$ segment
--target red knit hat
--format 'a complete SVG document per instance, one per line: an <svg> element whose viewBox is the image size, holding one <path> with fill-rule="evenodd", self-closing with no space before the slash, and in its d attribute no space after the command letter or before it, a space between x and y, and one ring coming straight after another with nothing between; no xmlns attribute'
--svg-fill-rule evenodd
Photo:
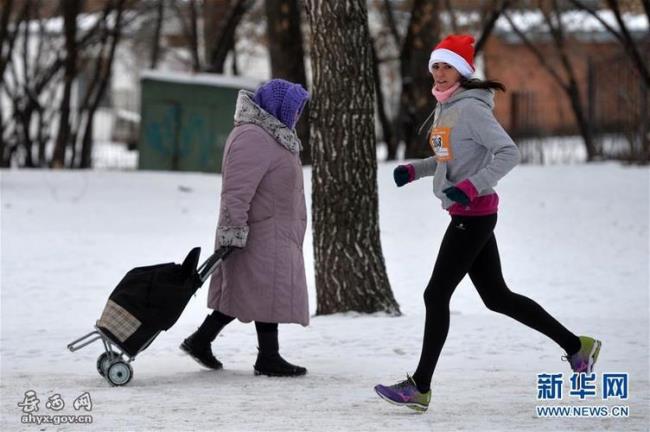
<svg viewBox="0 0 650 432"><path fill-rule="evenodd" d="M475 40L471 35L454 35L452 34L443 39L434 49L431 54L428 65L429 70L431 73L433 64L439 62L446 63L454 67L462 76L469 77L475 70L473 62L474 56L474 49L473 44Z"/></svg>

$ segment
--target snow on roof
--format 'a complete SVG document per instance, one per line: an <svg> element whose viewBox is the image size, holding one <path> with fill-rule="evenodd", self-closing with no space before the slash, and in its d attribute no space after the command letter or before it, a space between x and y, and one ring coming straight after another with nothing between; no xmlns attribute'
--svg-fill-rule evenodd
<svg viewBox="0 0 650 432"><path fill-rule="evenodd" d="M576 10L569 10L561 14L561 19L566 31L573 32L608 32L598 20L586 11ZM533 30L547 29L543 15L538 9L534 11L521 11L507 12L516 26L524 32ZM649 28L648 21L644 14L623 13L622 18L630 32L647 32ZM609 10L598 10L597 13L600 18L617 31L621 31L613 12ZM513 31L506 17L502 16L497 20L495 28L498 33L509 33Z"/></svg>
<svg viewBox="0 0 650 432"><path fill-rule="evenodd" d="M62 34L64 27L64 20L62 16L57 16L50 18L33 19L29 21L29 29L30 33L38 33L42 27L46 34ZM77 31L84 32L93 29L102 18L103 13L98 12L96 13L83 13L78 15L76 19ZM122 13L122 22L130 22L138 17L137 11L127 10ZM107 18L107 24L110 29L113 26L116 18L116 14L114 10Z"/></svg>
<svg viewBox="0 0 650 432"><path fill-rule="evenodd" d="M120 109L118 108L114 110L114 111L117 117L136 123L140 123L141 117L140 113L131 111L124 109Z"/></svg>
<svg viewBox="0 0 650 432"><path fill-rule="evenodd" d="M227 76L218 74L200 73L195 74L169 71L147 70L140 72L141 80L149 79L151 80L172 82L190 84L198 84L219 87L227 87L231 88L253 90L257 88L262 82L254 78L245 77Z"/></svg>

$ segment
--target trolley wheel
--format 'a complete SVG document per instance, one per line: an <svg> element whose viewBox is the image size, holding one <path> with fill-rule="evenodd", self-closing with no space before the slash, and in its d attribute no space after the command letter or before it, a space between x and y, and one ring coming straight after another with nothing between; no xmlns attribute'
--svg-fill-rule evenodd
<svg viewBox="0 0 650 432"><path fill-rule="evenodd" d="M122 386L127 384L131 379L133 375L133 370L129 363L120 360L116 362L113 362L108 368L106 374L106 378L112 385L117 386Z"/></svg>
<svg viewBox="0 0 650 432"><path fill-rule="evenodd" d="M106 352L102 353L98 358L96 364L98 373L102 376L105 376L107 370L110 365L112 359L118 359L122 356L115 351L111 351L111 356Z"/></svg>

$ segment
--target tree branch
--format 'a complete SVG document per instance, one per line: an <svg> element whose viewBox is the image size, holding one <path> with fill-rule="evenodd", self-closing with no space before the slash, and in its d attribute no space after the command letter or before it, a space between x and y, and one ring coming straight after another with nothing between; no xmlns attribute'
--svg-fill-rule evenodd
<svg viewBox="0 0 650 432"><path fill-rule="evenodd" d="M595 18L602 26L614 36L622 43L625 43L625 41L620 33L618 32L612 27L604 20L602 18L597 12L589 7L578 0L569 0L570 3L580 10L585 11Z"/></svg>
<svg viewBox="0 0 650 432"><path fill-rule="evenodd" d="M628 30L627 26L622 18L620 8L618 2L614 0L607 0L608 5L614 14L624 39L625 40L624 47L636 65L638 70L647 86L650 86L650 73L647 66L644 61L643 58L639 52L638 47Z"/></svg>
<svg viewBox="0 0 650 432"><path fill-rule="evenodd" d="M192 67L195 73L201 70L201 65L198 50L198 40L196 28L196 9L195 0L190 0L189 4L190 12L190 24L187 23L183 11L177 2L173 2L174 9L183 29L183 33L189 45L189 49L192 60Z"/></svg>
<svg viewBox="0 0 650 432"><path fill-rule="evenodd" d="M557 25L553 26L553 21L551 15L542 7L540 7L541 12L553 38L558 55L566 73L569 78L569 88L571 88L574 84L577 85L577 81L574 72L573 68L567 55L565 47L566 41L563 30L560 11L556 0L552 0L554 8L553 9Z"/></svg>
<svg viewBox="0 0 650 432"><path fill-rule="evenodd" d="M482 50L487 40L491 34L499 18L510 5L513 0L501 0L501 4L497 7L494 7L491 14L485 22L483 26L483 30L475 46L475 55L478 55Z"/></svg>
<svg viewBox="0 0 650 432"><path fill-rule="evenodd" d="M153 39L150 66L151 69L155 69L157 65L160 55L160 41L164 19L165 0L159 0L157 5L155 26Z"/></svg>
<svg viewBox="0 0 650 432"><path fill-rule="evenodd" d="M449 16L452 33L457 34L459 33L457 19L450 0L444 0L445 8L446 9Z"/></svg>
<svg viewBox="0 0 650 432"><path fill-rule="evenodd" d="M237 0L231 6L225 18L223 19L210 56L210 62L206 71L216 73L223 73L224 63L228 54L233 48L235 40L234 38L236 29L245 13L252 7L253 3L251 0Z"/></svg>
<svg viewBox="0 0 650 432"><path fill-rule="evenodd" d="M384 0L383 2L384 10L389 30L392 35L397 48L400 49L402 44L402 41L396 25L392 4L391 4L390 0Z"/></svg>
<svg viewBox="0 0 650 432"><path fill-rule="evenodd" d="M503 13L504 16L510 25L513 30L521 40L529 49L535 56L538 60L541 66L545 68L559 85L566 91L568 91L568 87L562 78L547 62L543 55L540 51L529 39L514 23L508 13Z"/></svg>

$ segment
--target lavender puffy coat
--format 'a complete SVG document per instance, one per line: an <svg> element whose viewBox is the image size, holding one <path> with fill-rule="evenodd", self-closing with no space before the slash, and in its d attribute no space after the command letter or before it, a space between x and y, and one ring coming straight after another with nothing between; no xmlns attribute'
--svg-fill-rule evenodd
<svg viewBox="0 0 650 432"><path fill-rule="evenodd" d="M223 158L221 205L215 248L230 245L241 247L233 252L212 276L208 297L208 307L245 322L256 321L275 323L297 323L306 326L309 322L308 297L302 247L306 226L306 210L301 162L299 157L300 143L295 132L255 104L252 99L252 93L241 90L238 98L235 116L235 126L227 140Z"/></svg>

